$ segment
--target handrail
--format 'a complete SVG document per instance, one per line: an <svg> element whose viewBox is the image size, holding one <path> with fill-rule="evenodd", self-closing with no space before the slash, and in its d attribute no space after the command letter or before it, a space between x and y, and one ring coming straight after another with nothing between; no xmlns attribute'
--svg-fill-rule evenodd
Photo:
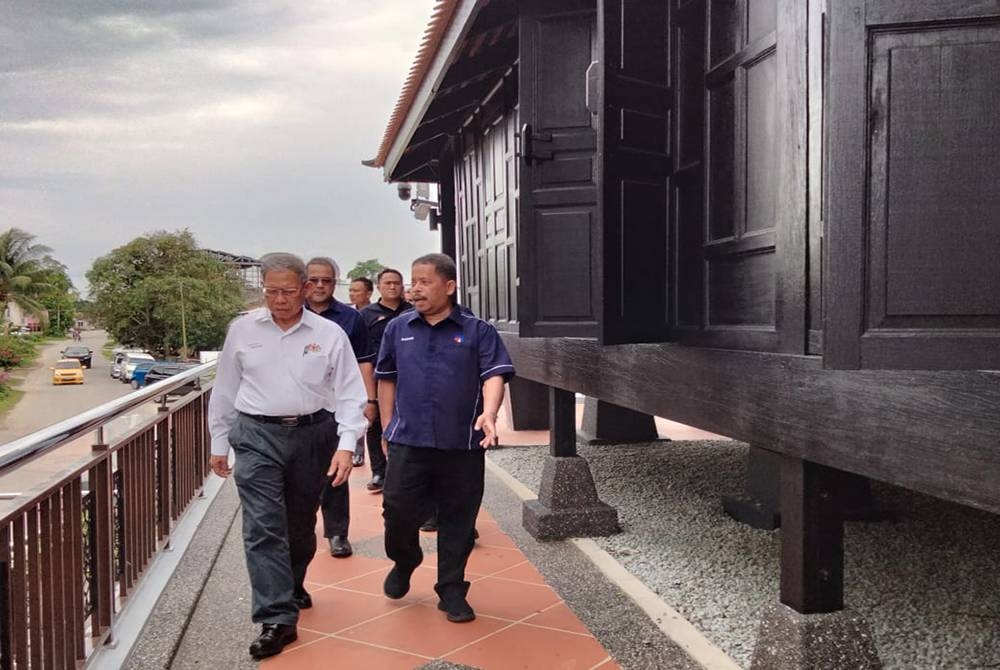
<svg viewBox="0 0 1000 670"><path fill-rule="evenodd" d="M121 416L130 410L158 396L162 396L193 381L198 379L215 368L217 361L210 361L117 399L113 400L0 446L0 470L29 458L54 449Z"/></svg>

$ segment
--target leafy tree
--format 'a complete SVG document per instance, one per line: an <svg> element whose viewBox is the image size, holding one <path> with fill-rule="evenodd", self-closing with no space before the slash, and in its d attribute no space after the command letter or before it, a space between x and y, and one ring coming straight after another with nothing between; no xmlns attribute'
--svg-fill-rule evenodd
<svg viewBox="0 0 1000 670"><path fill-rule="evenodd" d="M73 322L76 312L76 304L78 296L69 277L65 266L50 257L45 257L42 262L42 274L47 288L39 294L38 301L48 312L48 321L46 325L46 332L51 335L62 335Z"/></svg>
<svg viewBox="0 0 1000 670"><path fill-rule="evenodd" d="M385 266L376 259L373 258L365 261L359 261L351 271L347 275L350 280L366 277L375 283L377 275Z"/></svg>
<svg viewBox="0 0 1000 670"><path fill-rule="evenodd" d="M0 314L4 314L9 303L13 302L26 311L33 314L42 315L45 308L38 299L39 295L50 288L46 282L45 265L47 254L51 251L50 247L35 243L35 236L15 227L0 233Z"/></svg>
<svg viewBox="0 0 1000 670"><path fill-rule="evenodd" d="M87 275L91 288L92 313L117 341L170 355L181 350L186 341L187 351L181 351L183 356L197 350L218 348L223 343L228 322L244 307L240 283L223 263L200 251L191 233L185 230L174 233L162 231L140 237L96 260Z"/></svg>

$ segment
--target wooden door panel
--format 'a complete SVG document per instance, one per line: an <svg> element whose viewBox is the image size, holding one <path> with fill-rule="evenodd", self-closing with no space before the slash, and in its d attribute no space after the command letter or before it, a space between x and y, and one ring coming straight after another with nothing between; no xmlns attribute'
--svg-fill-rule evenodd
<svg viewBox="0 0 1000 670"><path fill-rule="evenodd" d="M519 54L520 174L523 182L517 201L519 226L517 253L519 334L526 337L557 336L596 337L598 308L595 288L598 282L596 209L597 201L595 154L597 143L593 120L586 104L587 71L596 50L596 18L594 0L526 0L520 3L519 28Z"/></svg>
<svg viewBox="0 0 1000 670"><path fill-rule="evenodd" d="M599 141L601 256L604 274L601 300L600 339L603 345L663 341L669 337L671 313L669 223L672 166L670 125L673 96L670 79L670 2L653 3L641 0L600 0L598 4L598 30L602 35L599 60L601 92L598 97Z"/></svg>
<svg viewBox="0 0 1000 670"><path fill-rule="evenodd" d="M825 349L827 366L840 368L877 367L948 369L983 369L1000 367L1000 167L1000 8L989 3L917 2L906 4L855 0L831 7L831 103L829 112L831 141L830 196L826 238L830 271Z"/></svg>

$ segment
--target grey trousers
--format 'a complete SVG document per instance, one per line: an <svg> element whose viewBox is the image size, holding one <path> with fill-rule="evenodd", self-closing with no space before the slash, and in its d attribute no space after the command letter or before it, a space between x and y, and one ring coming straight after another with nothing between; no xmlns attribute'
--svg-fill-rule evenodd
<svg viewBox="0 0 1000 670"><path fill-rule="evenodd" d="M257 623L296 624L299 611L292 601L294 593L302 590L307 567L315 554L316 546L315 524L320 494L328 480L326 475L332 455L337 445L336 422L331 419L316 424L294 427L262 423L240 415L228 436L236 455L233 474L243 511L243 530L246 561L252 588L252 620Z"/></svg>

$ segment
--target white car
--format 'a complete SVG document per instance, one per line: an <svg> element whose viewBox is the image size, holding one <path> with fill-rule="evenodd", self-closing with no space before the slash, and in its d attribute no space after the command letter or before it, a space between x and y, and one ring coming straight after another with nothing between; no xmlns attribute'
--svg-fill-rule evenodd
<svg viewBox="0 0 1000 670"><path fill-rule="evenodd" d="M110 376L113 378L120 378L125 362L126 356L133 354L146 354L145 350L137 349L132 349L119 347L112 350L112 363L110 367Z"/></svg>
<svg viewBox="0 0 1000 670"><path fill-rule="evenodd" d="M122 362L119 378L123 383L129 383L136 366L139 362L154 362L155 358L151 355L147 353L127 353Z"/></svg>

